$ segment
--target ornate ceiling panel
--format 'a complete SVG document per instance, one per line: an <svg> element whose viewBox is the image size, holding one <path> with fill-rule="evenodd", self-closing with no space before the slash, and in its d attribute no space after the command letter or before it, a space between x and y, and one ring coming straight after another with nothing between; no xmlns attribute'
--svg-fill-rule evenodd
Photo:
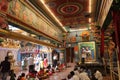
<svg viewBox="0 0 120 80"><path fill-rule="evenodd" d="M89 24L89 19L90 17L93 23L95 20L95 13L97 0L34 0L36 1L31 1L32 5L33 3L35 7L37 4L37 8L43 8L41 9L47 13L46 15L47 15L51 14L47 12L44 6L46 5L56 18L61 22L64 27L68 26L77 27L77 28L80 27L82 28L83 27L78 25L85 25L86 27L86 24ZM89 1L91 1L91 13L89 13L89 5L90 5ZM45 5L41 4L43 1Z"/></svg>
<svg viewBox="0 0 120 80"><path fill-rule="evenodd" d="M88 23L88 16L87 18L84 16L88 14L89 16L88 8L89 2L88 4L89 0L45 0L45 3L57 18L64 26L74 25L77 24L81 24Z"/></svg>

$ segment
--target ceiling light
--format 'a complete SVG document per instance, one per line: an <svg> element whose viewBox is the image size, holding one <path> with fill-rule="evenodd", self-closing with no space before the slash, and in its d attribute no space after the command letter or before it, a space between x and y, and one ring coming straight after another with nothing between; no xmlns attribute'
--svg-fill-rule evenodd
<svg viewBox="0 0 120 80"><path fill-rule="evenodd" d="M89 18L89 23L91 23L91 18Z"/></svg>
<svg viewBox="0 0 120 80"><path fill-rule="evenodd" d="M83 28L85 29L70 29L70 33L71 32L81 31L88 30L88 28Z"/></svg>
<svg viewBox="0 0 120 80"><path fill-rule="evenodd" d="M89 0L89 13L91 13L91 4L92 4L91 0Z"/></svg>
<svg viewBox="0 0 120 80"><path fill-rule="evenodd" d="M67 31L66 30L61 23L55 16L52 12L46 5L44 1L45 0L40 0L44 6L48 11L54 18L60 25L65 31L66 33Z"/></svg>
<svg viewBox="0 0 120 80"><path fill-rule="evenodd" d="M65 27L61 27L65 30L66 33L67 31Z"/></svg>

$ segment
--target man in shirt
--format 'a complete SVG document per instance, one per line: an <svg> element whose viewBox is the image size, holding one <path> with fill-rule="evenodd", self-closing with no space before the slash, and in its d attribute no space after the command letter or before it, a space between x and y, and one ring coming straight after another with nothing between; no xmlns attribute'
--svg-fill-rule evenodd
<svg viewBox="0 0 120 80"><path fill-rule="evenodd" d="M1 62L0 67L2 75L2 80L6 80L8 75L9 75L10 67L10 62L8 61L8 57L5 57L5 60Z"/></svg>

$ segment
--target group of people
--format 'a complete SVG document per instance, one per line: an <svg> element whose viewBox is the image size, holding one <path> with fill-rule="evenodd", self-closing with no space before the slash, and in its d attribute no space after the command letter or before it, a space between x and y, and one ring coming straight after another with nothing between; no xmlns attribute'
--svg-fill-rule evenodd
<svg viewBox="0 0 120 80"><path fill-rule="evenodd" d="M41 67L42 69L44 67L45 69L48 65L48 61L46 57L42 58L42 56L41 58L39 54L35 57L34 58L33 54L31 54L30 57L27 58L27 57L24 58L21 63L22 66L22 70L27 70L30 65L35 65L35 70L39 71Z"/></svg>
<svg viewBox="0 0 120 80"><path fill-rule="evenodd" d="M33 80L37 78L40 80L43 79L47 78L51 75L56 72L58 72L62 71L63 68L65 68L65 65L59 63L58 65L57 59L56 55L53 59L53 65L48 65L48 61L46 57L43 57L45 58L41 60L40 56L39 55L36 57L35 57L32 55L29 56L31 57L25 58L24 59L22 63L22 68L25 69L29 70L29 72L30 73L26 74L26 78L29 79L33 79ZM19 78L18 76L18 80L20 80L22 79L20 79L22 74L21 74ZM41 64L42 62L42 66Z"/></svg>
<svg viewBox="0 0 120 80"><path fill-rule="evenodd" d="M93 80L93 76L94 78L94 80L103 80L103 78L102 73L98 70L94 70L96 71L92 74L91 70L89 69L87 69L84 67L79 68L81 67L75 67L74 70L69 73L67 77L67 80Z"/></svg>
<svg viewBox="0 0 120 80"><path fill-rule="evenodd" d="M24 80L28 79L28 80L35 80L35 79L43 80L43 79L49 78L49 76L51 76L53 73L55 73L55 72L60 72L64 68L64 65L60 65L60 64L57 67L52 67L51 65L49 65L46 68L40 68L40 70L38 71L35 70L35 65L31 65L29 66L29 72L26 74L26 77L25 77L25 75L24 75ZM20 77L18 77L18 80L23 80L23 79L20 78L23 77L22 75L23 73L20 75ZM25 78L26 78L26 79Z"/></svg>

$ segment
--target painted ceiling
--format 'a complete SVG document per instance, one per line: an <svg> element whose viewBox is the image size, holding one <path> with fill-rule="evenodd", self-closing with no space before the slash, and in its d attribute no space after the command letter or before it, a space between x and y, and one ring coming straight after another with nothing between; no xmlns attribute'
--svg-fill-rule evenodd
<svg viewBox="0 0 120 80"><path fill-rule="evenodd" d="M58 19L59 19L61 23L65 26L73 25L78 24L88 23L88 18L85 17L85 13L86 15L89 14L88 11L88 4L89 6L88 0L51 0L53 1L49 0L46 0L45 3L57 18Z"/></svg>
<svg viewBox="0 0 120 80"><path fill-rule="evenodd" d="M42 10L46 11L44 5L41 5L42 2L44 2L44 3L49 9L52 13L59 21L64 27L75 28L82 28L89 27L86 25L90 24L90 23L95 21L95 16L96 4L97 0L91 0L91 12L89 12L89 4L90 6L89 0L34 0L36 1L32 2L34 4L38 6L36 7L41 7L42 9ZM48 16L51 13L46 12ZM89 18L91 18L91 22L89 22Z"/></svg>
<svg viewBox="0 0 120 80"><path fill-rule="evenodd" d="M53 17L50 16L52 16L51 13L55 16L58 20L67 30L68 32L71 28L72 30L75 29L83 29L87 28L89 31L89 32L93 33L94 39L96 42L100 43L101 37L100 30L100 26L97 27L95 22L96 22L98 14L99 14L100 8L100 4L99 4L101 0L35 0L33 1L34 0L29 0L29 2L31 2L38 10L42 11L42 13L48 17L54 24L55 22L55 21ZM109 27L105 33L105 40L107 40L111 34L110 32L113 32L111 31L112 29L110 28ZM50 11L50 12L45 8L46 6ZM91 10L90 12L90 7L91 6ZM90 1L91 1L91 5L90 5ZM91 19L91 21L88 20ZM51 19L52 17L53 19Z"/></svg>

